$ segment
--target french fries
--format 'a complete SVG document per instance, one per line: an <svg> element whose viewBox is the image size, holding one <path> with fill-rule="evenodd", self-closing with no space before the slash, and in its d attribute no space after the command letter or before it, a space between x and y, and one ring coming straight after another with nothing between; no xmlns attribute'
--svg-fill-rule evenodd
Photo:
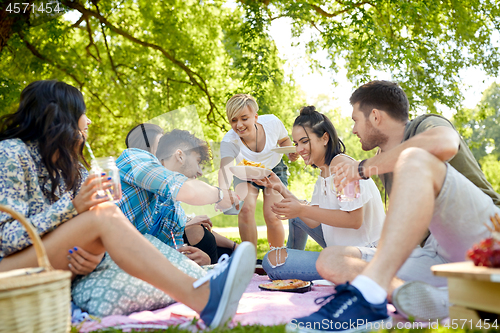
<svg viewBox="0 0 500 333"><path fill-rule="evenodd" d="M250 166L254 167L263 168L265 169L267 167L261 163L249 161L245 159L243 159L239 164L238 162L238 166Z"/></svg>

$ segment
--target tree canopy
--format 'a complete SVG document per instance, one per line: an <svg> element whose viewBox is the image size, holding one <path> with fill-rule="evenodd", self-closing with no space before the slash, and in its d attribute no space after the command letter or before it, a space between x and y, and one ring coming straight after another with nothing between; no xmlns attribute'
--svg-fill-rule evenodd
<svg viewBox="0 0 500 333"><path fill-rule="evenodd" d="M474 109L460 109L454 116L453 120L456 127L461 134L479 163L488 180L490 181L497 192L500 192L500 84L494 82L489 88L484 91L483 96L479 104Z"/></svg>
<svg viewBox="0 0 500 333"><path fill-rule="evenodd" d="M124 136L133 126L168 112L192 105L196 108L206 140L218 141L229 128L225 115L225 103L234 93L250 93L256 97L262 113L275 113L290 128L300 106L306 104L291 77L287 76L269 30L271 22L287 17L292 21L293 34L299 36L306 27L312 27L319 33L306 43L311 54L321 49L328 50L331 71L338 71L340 64L345 64L348 78L357 85L372 79L376 69L389 72L408 94L414 114L419 110L436 112L439 104L459 111L461 78L460 70L471 67L479 67L496 77L500 66L499 48L495 42L500 26L500 7L496 0L340 0L330 1L308 0L252 0L226 1L167 0L153 3L145 0L57 0L63 10L59 15L40 11L39 6L49 1L25 1L37 5L37 10L7 12L18 0L3 0L0 6L0 114L10 113L19 99L20 92L29 82L40 79L58 79L76 85L85 95L89 117L93 120L89 140L97 155L118 155L124 147ZM490 130L498 119L487 106L480 117L476 111L460 111L455 119L473 119L479 123L467 123L471 143L477 142L476 158L482 158L495 141L493 152L497 157L500 138ZM335 114L330 114L355 158L364 156L355 137L350 134L350 122ZM291 163L292 178L301 166ZM473 135L480 135L486 141L477 141Z"/></svg>
<svg viewBox="0 0 500 333"><path fill-rule="evenodd" d="M238 92L250 93L256 97L261 107L261 113L275 113L288 125L292 118L285 112L298 107L293 81L285 76L274 43L266 32L245 19L245 12L238 8L227 7L223 2L171 1L154 4L144 0L106 1L69 1L62 1L67 11L71 11L75 20L69 21L66 16L48 16L39 24L32 24L31 17L20 14L10 24L10 34L3 35L0 65L3 76L0 83L0 113L11 112L10 106L18 101L20 90L32 80L51 78L63 80L78 87L85 94L89 117L94 121L90 141L97 152L116 155L124 146L124 136L134 125L175 109L190 105L196 106L208 138L213 140L220 139L222 133L229 129L225 116L225 103L230 96ZM2 32L9 22L3 22Z"/></svg>
<svg viewBox="0 0 500 333"><path fill-rule="evenodd" d="M469 146L475 157L478 161L489 153L500 159L500 84L494 83L484 92L480 103L473 109L461 109L455 114L454 119L456 125Z"/></svg>
<svg viewBox="0 0 500 333"><path fill-rule="evenodd" d="M463 83L460 74L461 70L470 67L479 67L492 76L498 76L500 65L499 41L500 19L500 6L497 0L450 0L446 1L424 0L337 0L333 1L311 0L264 0L260 1L240 0L243 6L254 13L253 17L260 19L264 25L284 17L292 18L294 35L299 36L306 27L312 27L319 32L307 45L309 52L313 53L322 49L327 50L331 61L330 68L338 72L339 64L345 63L348 78L357 85L368 82L374 76L373 70L379 70L391 73L393 79L401 85L408 95L413 109L420 108L426 111L436 112L439 105L445 105L453 109L458 109L462 99L460 88Z"/></svg>

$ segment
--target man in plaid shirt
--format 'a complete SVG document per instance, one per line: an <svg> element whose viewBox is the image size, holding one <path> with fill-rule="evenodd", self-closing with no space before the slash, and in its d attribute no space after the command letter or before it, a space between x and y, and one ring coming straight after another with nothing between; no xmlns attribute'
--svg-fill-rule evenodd
<svg viewBox="0 0 500 333"><path fill-rule="evenodd" d="M180 201L193 205L203 205L216 203L219 208L226 208L231 206L233 202L238 202L237 196L233 192L220 189L195 179L202 174L200 164L208 160L209 156L207 144L186 131L174 130L161 138L155 156L141 149L131 148L124 151L116 161L120 174L123 195L118 205L125 215L141 233L153 235L168 245L174 247L178 244L182 244L187 218L185 213L180 205ZM214 261L209 255L194 247L183 247L182 251L189 257L200 264L209 264ZM228 247L233 247L233 242L224 238L222 242L226 242ZM218 235L217 244L222 236Z"/></svg>

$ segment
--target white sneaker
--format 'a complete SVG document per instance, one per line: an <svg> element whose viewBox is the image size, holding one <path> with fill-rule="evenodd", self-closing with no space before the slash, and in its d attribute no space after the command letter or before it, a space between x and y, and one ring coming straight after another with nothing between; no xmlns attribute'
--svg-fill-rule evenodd
<svg viewBox="0 0 500 333"><path fill-rule="evenodd" d="M393 293L392 302L399 314L400 314L406 318L419 321L430 321L449 317L449 309L448 288L438 288L424 282L418 281L412 281L404 284L398 288Z"/></svg>

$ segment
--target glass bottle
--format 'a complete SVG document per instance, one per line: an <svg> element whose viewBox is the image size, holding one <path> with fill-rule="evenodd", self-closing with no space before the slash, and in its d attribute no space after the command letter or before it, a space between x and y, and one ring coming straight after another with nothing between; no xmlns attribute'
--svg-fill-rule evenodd
<svg viewBox="0 0 500 333"><path fill-rule="evenodd" d="M90 173L98 175L100 181L98 185L98 189L97 193L96 198L99 199L106 197L112 202L116 202L120 199L122 195L120 179L119 171L116 165L114 158L110 156L110 157L97 158L91 162L91 168ZM104 191L102 185L108 181L101 179L101 173L105 173L104 179L111 177L111 180L109 180L112 186Z"/></svg>
<svg viewBox="0 0 500 333"><path fill-rule="evenodd" d="M355 199L360 197L360 187L359 180L354 181L349 183L341 190L340 191L336 190L333 181L334 177L332 177L332 189L335 189L337 196L337 199L341 202L346 202L355 200Z"/></svg>

